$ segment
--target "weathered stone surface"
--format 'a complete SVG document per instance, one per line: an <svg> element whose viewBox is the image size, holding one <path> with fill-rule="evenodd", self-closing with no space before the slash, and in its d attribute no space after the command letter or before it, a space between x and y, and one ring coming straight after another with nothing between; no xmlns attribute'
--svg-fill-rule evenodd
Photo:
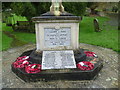
<svg viewBox="0 0 120 90"><path fill-rule="evenodd" d="M75 64L74 54L72 50L64 50L60 51L43 51L42 64L42 70L49 69L59 69L72 68L76 68L76 62Z"/></svg>
<svg viewBox="0 0 120 90"><path fill-rule="evenodd" d="M36 30L36 44L37 42L36 46L37 45L36 49L37 47L36 51L40 52L46 50L71 50L69 49L75 50L79 48L79 23L76 23L72 21L69 23L66 22L66 20L63 20L64 23L60 22L61 21L55 22L50 21L49 25L47 21L44 23L37 23L35 24ZM67 36L61 36L59 35L64 35L63 34ZM64 30L64 34L63 32ZM52 36L53 35L55 36Z"/></svg>
<svg viewBox="0 0 120 90"><path fill-rule="evenodd" d="M44 44L46 47L50 47L63 46L70 46L71 40L71 28L67 28L69 27L65 28L45 28L44 31L44 38L45 36L44 40Z"/></svg>
<svg viewBox="0 0 120 90"><path fill-rule="evenodd" d="M39 21L52 20L76 20L80 21L81 19L81 17L79 16L75 16L71 14L65 12L60 15L62 16L55 16L52 14L48 12L49 13L46 13L41 16L33 17L32 19L34 22Z"/></svg>

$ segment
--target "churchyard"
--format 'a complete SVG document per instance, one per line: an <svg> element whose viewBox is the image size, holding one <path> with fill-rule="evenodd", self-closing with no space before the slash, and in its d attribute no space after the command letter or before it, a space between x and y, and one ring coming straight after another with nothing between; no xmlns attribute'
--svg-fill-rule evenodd
<svg viewBox="0 0 120 90"><path fill-rule="evenodd" d="M1 35L2 39L0 43L2 43L1 47L2 59L2 83L0 87L7 88L87 88L85 89L92 88L113 88L113 90L117 90L119 81L118 80L118 55L120 51L118 47L118 26L117 17L111 16L111 12L107 8L102 11L98 8L96 10L96 5L100 5L104 3L95 3L90 6L86 3L64 3L54 0L50 3L34 3L30 2L25 4L25 7L23 2L21 3L11 3L3 4L4 9L8 11L7 14L3 11L4 20L0 23L2 24ZM116 3L113 3L113 8L111 9L112 13L118 14ZM41 6L41 12L37 14L34 10L38 11ZM12 9L5 9L9 4ZM17 8L17 12L15 7L22 6L21 8ZM26 10L32 10L27 13L26 15ZM77 11L79 4L81 6ZM87 14L84 11L88 10ZM70 9L71 4L73 8ZM88 11L91 9L91 12ZM110 12L108 15L108 11ZM34 6L37 5L38 7ZM109 5L110 4L104 4Z"/></svg>

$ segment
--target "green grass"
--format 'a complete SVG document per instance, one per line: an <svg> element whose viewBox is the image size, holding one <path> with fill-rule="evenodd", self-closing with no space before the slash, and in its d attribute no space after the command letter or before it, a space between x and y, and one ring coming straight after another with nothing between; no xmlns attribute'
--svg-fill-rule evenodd
<svg viewBox="0 0 120 90"><path fill-rule="evenodd" d="M108 18L104 17L95 17L98 19L100 26L100 28L103 30L100 32L94 32L94 30L93 21L94 17L84 17L80 24L80 40L78 40L82 43L85 43L95 45L104 47L112 49L116 51L120 51L118 49L118 30L115 30L115 28L108 25L104 25L105 23L105 21L109 20ZM108 28L108 30L105 29Z"/></svg>
<svg viewBox="0 0 120 90"><path fill-rule="evenodd" d="M1 34L2 40L1 39L2 45L0 45L1 48L2 46L2 50L6 50L10 48L13 48L15 44L15 46L25 45L23 44L27 43L25 44L30 43L35 43L36 42L35 35L36 34L30 33L19 32L15 32L11 29L13 28L9 26L6 26L6 23L2 23L2 29L0 30L5 31L6 31L14 35L17 39L17 40L7 36L7 35L3 33ZM25 17L14 15L14 17L8 17L8 21L12 22L12 24L16 23L16 21L27 21L27 19ZM19 42L14 42L17 41Z"/></svg>
<svg viewBox="0 0 120 90"><path fill-rule="evenodd" d="M3 33L2 34L2 50L6 50L10 48L11 48L11 46L12 38L9 37Z"/></svg>
<svg viewBox="0 0 120 90"><path fill-rule="evenodd" d="M2 26L3 28L2 29L3 31L7 31L14 35L16 38L22 42L27 43L35 43L36 41L35 34L31 33L19 32L14 32L11 27L5 25L7 24L3 23ZM7 50L9 48L15 47L13 46L11 46L12 41L14 40L3 33L2 34L2 50ZM19 44L21 45L20 42ZM14 43L15 43L15 42L14 41Z"/></svg>
<svg viewBox="0 0 120 90"><path fill-rule="evenodd" d="M12 30L12 27L8 26L7 27L5 23L3 23L2 26L2 31L8 31L14 35L20 40L28 43L35 43L36 41L36 39L35 34L31 33L23 32L16 32Z"/></svg>
<svg viewBox="0 0 120 90"><path fill-rule="evenodd" d="M2 31L6 31L13 32L12 27L8 26L6 26L6 23L2 23Z"/></svg>
<svg viewBox="0 0 120 90"><path fill-rule="evenodd" d="M18 39L27 43L35 43L36 42L36 38L35 34L31 33L19 32L13 32L13 33Z"/></svg>
<svg viewBox="0 0 120 90"><path fill-rule="evenodd" d="M7 27L5 23L3 23L2 26L2 31L6 31L14 35L19 41L20 42L12 42L14 41L13 38L8 37L6 34L2 33L2 50L6 50L15 46L12 45L20 44L18 45L17 46L23 45L22 44L24 45L26 42L26 44L29 43L35 43L36 41L35 34L31 33L20 32L16 32L12 30L12 27L8 26ZM10 44L13 43L15 44ZM1 45L0 44L0 46L1 46Z"/></svg>

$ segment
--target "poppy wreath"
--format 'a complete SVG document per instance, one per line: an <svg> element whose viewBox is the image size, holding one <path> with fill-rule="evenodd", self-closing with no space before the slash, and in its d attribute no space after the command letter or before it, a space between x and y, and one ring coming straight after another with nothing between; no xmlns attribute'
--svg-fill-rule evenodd
<svg viewBox="0 0 120 90"><path fill-rule="evenodd" d="M83 62L79 62L77 65L77 67L81 70L85 71L86 70L92 70L94 68L94 64L90 62L86 61L81 61Z"/></svg>
<svg viewBox="0 0 120 90"><path fill-rule="evenodd" d="M25 71L28 73L39 73L41 70L41 65L39 64L31 64L25 67Z"/></svg>
<svg viewBox="0 0 120 90"><path fill-rule="evenodd" d="M17 61L22 60L29 60L30 59L29 56L21 56L23 57L19 57L15 60Z"/></svg>
<svg viewBox="0 0 120 90"><path fill-rule="evenodd" d="M13 62L13 64L12 64L14 68L22 68L26 67L29 63L27 60L21 60Z"/></svg>
<svg viewBox="0 0 120 90"><path fill-rule="evenodd" d="M85 53L87 57L96 57L97 59L98 55L97 57L96 53L88 51L84 51L84 53Z"/></svg>

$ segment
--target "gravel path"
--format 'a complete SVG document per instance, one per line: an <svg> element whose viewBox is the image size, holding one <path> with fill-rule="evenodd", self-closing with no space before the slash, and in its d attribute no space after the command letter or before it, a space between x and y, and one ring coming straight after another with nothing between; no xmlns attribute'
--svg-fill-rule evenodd
<svg viewBox="0 0 120 90"><path fill-rule="evenodd" d="M10 49L2 52L2 82L3 88L118 88L118 54L110 49L108 49L96 46L85 44L81 43L80 46L81 48L88 49L97 53L99 57L101 57L103 60L104 65L98 76L95 80L87 81L79 81L81 80L75 81L59 80L46 82L42 81L37 82L33 82L27 83L18 78L11 70L11 64L22 52L36 48L35 47L35 45L31 44L20 47ZM1 63L1 59L0 61Z"/></svg>

